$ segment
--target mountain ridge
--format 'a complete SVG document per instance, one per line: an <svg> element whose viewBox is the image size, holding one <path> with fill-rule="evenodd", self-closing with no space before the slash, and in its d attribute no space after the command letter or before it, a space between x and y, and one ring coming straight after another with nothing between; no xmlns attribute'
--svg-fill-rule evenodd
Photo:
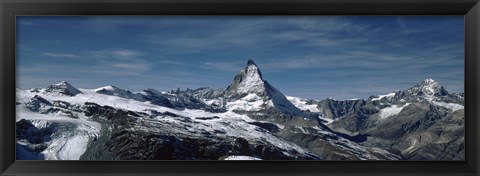
<svg viewBox="0 0 480 176"><path fill-rule="evenodd" d="M343 101L331 99L319 100L304 99L287 96L266 81L254 60L248 60L246 65L226 89L200 88L162 92L149 88L137 94L114 86L106 86L95 89L78 89L66 82L52 85L44 89L39 88L28 90L17 89L17 124L20 130L18 141L20 156L47 159L178 159L187 160L228 158L232 156L249 156L242 158L304 160L391 160L419 158L424 159L435 159L435 155L428 149L435 149L446 154L441 155L441 159L462 159L464 141L451 139L462 139L463 111L463 94L448 94L445 88L431 79L427 79L406 90L395 91L393 95L371 96L367 99L347 100ZM449 124L453 130L438 133L438 129ZM49 134L51 138L30 138ZM437 143L446 140L451 140L449 144ZM72 147L79 144L84 147L77 148ZM418 136L430 143L422 142ZM438 150L446 147L448 151ZM55 155L59 151L63 155ZM60 139L72 139L66 141Z"/></svg>

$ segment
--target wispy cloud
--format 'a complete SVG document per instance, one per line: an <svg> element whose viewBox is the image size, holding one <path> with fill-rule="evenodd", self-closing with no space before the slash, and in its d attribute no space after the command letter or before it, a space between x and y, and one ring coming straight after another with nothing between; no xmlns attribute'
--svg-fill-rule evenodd
<svg viewBox="0 0 480 176"><path fill-rule="evenodd" d="M101 50L92 51L88 52L94 57L101 58L123 59L129 59L136 58L142 55L142 52L138 51L139 50L123 49L103 49Z"/></svg>
<svg viewBox="0 0 480 176"><path fill-rule="evenodd" d="M185 63L182 62L177 60L173 60L169 59L158 58L155 62L155 63L159 64L163 64L176 65L180 65Z"/></svg>
<svg viewBox="0 0 480 176"><path fill-rule="evenodd" d="M399 16L399 17L396 18L396 22L397 22L399 26L402 31L406 31L407 29L407 25L403 19L403 18Z"/></svg>
<svg viewBox="0 0 480 176"><path fill-rule="evenodd" d="M370 28L366 25L361 25L352 23L340 17L336 17L321 19L317 19L310 17L295 18L285 17L277 18L269 17L267 18L250 18L234 21L227 21L221 24L215 24L216 29L214 33L205 32L202 30L198 31L192 30L184 30L176 31L181 37L177 36L173 36L163 33L152 33L145 36L142 41L155 44L162 46L162 49L168 52L198 53L221 50L249 49L253 50L257 48L273 48L283 45L287 45L292 42L301 42L305 45L314 47L339 46L346 44L355 44L365 42L365 39L340 37L343 32L371 33L376 30ZM287 30L281 28L287 28Z"/></svg>
<svg viewBox="0 0 480 176"><path fill-rule="evenodd" d="M148 70L149 66L143 63L115 63L111 65L113 67L122 69L133 70Z"/></svg>
<svg viewBox="0 0 480 176"><path fill-rule="evenodd" d="M71 64L62 62L53 64L44 64L40 63L34 64L30 64L27 66L23 66L18 69L24 73L33 74L41 73L47 75L70 75L74 74L79 75L90 75L94 74L97 75L124 76L141 75L150 70L152 65L149 60L143 57L144 52L130 49L115 49L101 49L97 50L77 51L82 54L59 53L47 52L41 55L48 57L69 58L74 58L76 62L85 61L81 64ZM86 61L90 64L85 64Z"/></svg>
<svg viewBox="0 0 480 176"><path fill-rule="evenodd" d="M144 56L144 52L138 50L126 49L110 48L106 48L108 49L90 50L79 51L75 53L61 52L48 52L40 53L40 55L52 57L76 58L80 58L87 59L91 58L102 59L119 59L123 60L134 59L139 59L143 54Z"/></svg>
<svg viewBox="0 0 480 176"><path fill-rule="evenodd" d="M236 71L241 69L244 63L242 62L206 62L202 65L204 65L204 68L217 70L224 71L230 71L234 70Z"/></svg>
<svg viewBox="0 0 480 176"><path fill-rule="evenodd" d="M77 58L80 56L75 54L58 53L43 53L42 55L53 57L57 57L68 58Z"/></svg>

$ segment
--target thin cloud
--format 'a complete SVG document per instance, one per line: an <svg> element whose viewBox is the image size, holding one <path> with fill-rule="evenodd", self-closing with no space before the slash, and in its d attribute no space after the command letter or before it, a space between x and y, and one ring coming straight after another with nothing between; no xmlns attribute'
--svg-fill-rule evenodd
<svg viewBox="0 0 480 176"><path fill-rule="evenodd" d="M326 18L322 20L313 20L308 17L296 18L290 18L286 17L280 18L268 17L270 18L257 18L246 20L226 21L225 24L216 24L216 31L211 33L202 31L197 33L193 30L185 31L182 30L178 31L181 37L175 37L165 34L151 34L145 35L144 42L160 45L167 52L199 53L223 49L237 50L235 49L248 48L253 49L261 47L272 48L279 45L286 45L293 41L302 41L306 44L314 47L331 46L340 46L346 44L354 44L364 42L365 39L338 38L338 32L366 32L369 27L365 25L357 25L347 21L342 18ZM292 28L292 30L286 31L278 31L279 28ZM375 30L368 30L370 32Z"/></svg>
<svg viewBox="0 0 480 176"><path fill-rule="evenodd" d="M396 21L402 31L405 32L407 29L407 25L405 21L404 21L402 17L398 17L397 16Z"/></svg>
<svg viewBox="0 0 480 176"><path fill-rule="evenodd" d="M57 57L68 58L78 58L79 56L75 54L58 53L57 53L43 53L42 55L53 57Z"/></svg>
<svg viewBox="0 0 480 176"><path fill-rule="evenodd" d="M99 58L104 58L123 59L129 59L136 58L142 55L142 52L137 50L127 49L104 49L102 50L92 51L88 52L94 57Z"/></svg>
<svg viewBox="0 0 480 176"><path fill-rule="evenodd" d="M111 66L117 68L125 69L130 70L136 70L145 71L149 69L149 66L147 64L141 63L114 63L116 64L112 64Z"/></svg>
<svg viewBox="0 0 480 176"><path fill-rule="evenodd" d="M235 70L236 71L241 69L242 67L240 62L206 62L202 65L204 65L204 68L217 70L224 71L231 71Z"/></svg>
<svg viewBox="0 0 480 176"><path fill-rule="evenodd" d="M185 63L176 60L164 59L160 58L156 60L155 63L160 64L165 64L176 65L180 65Z"/></svg>
<svg viewBox="0 0 480 176"><path fill-rule="evenodd" d="M148 62L139 60L137 60L130 62L122 61L124 62L113 62L108 60L106 61L100 61L93 64L84 65L70 64L38 64L20 67L18 70L23 73L27 74L38 75L73 75L71 76L79 75L94 75L98 76L102 75L115 76L123 76L142 75L146 72L150 70L150 66Z"/></svg>

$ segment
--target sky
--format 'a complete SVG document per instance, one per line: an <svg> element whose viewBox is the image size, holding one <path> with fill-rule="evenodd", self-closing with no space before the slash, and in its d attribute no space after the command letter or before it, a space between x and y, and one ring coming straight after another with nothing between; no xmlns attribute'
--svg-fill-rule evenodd
<svg viewBox="0 0 480 176"><path fill-rule="evenodd" d="M205 87L225 88L232 82L235 75L246 66L248 59L253 59L262 72L263 78L286 95L314 99L323 99L329 97L340 99L367 98L372 95L382 95L393 91L406 89L427 78L431 78L443 85L450 93L464 93L464 16L17 16L17 67L17 87L23 89L43 87L63 81L67 81L78 88L92 89L108 85L112 85L135 92L151 88L163 91L167 90Z"/></svg>

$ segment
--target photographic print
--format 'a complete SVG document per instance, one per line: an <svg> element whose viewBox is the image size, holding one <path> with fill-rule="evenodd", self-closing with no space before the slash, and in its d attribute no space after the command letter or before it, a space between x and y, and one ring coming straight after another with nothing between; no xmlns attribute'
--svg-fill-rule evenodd
<svg viewBox="0 0 480 176"><path fill-rule="evenodd" d="M464 70L464 16L16 16L16 160L23 160L444 160L465 160Z"/></svg>

